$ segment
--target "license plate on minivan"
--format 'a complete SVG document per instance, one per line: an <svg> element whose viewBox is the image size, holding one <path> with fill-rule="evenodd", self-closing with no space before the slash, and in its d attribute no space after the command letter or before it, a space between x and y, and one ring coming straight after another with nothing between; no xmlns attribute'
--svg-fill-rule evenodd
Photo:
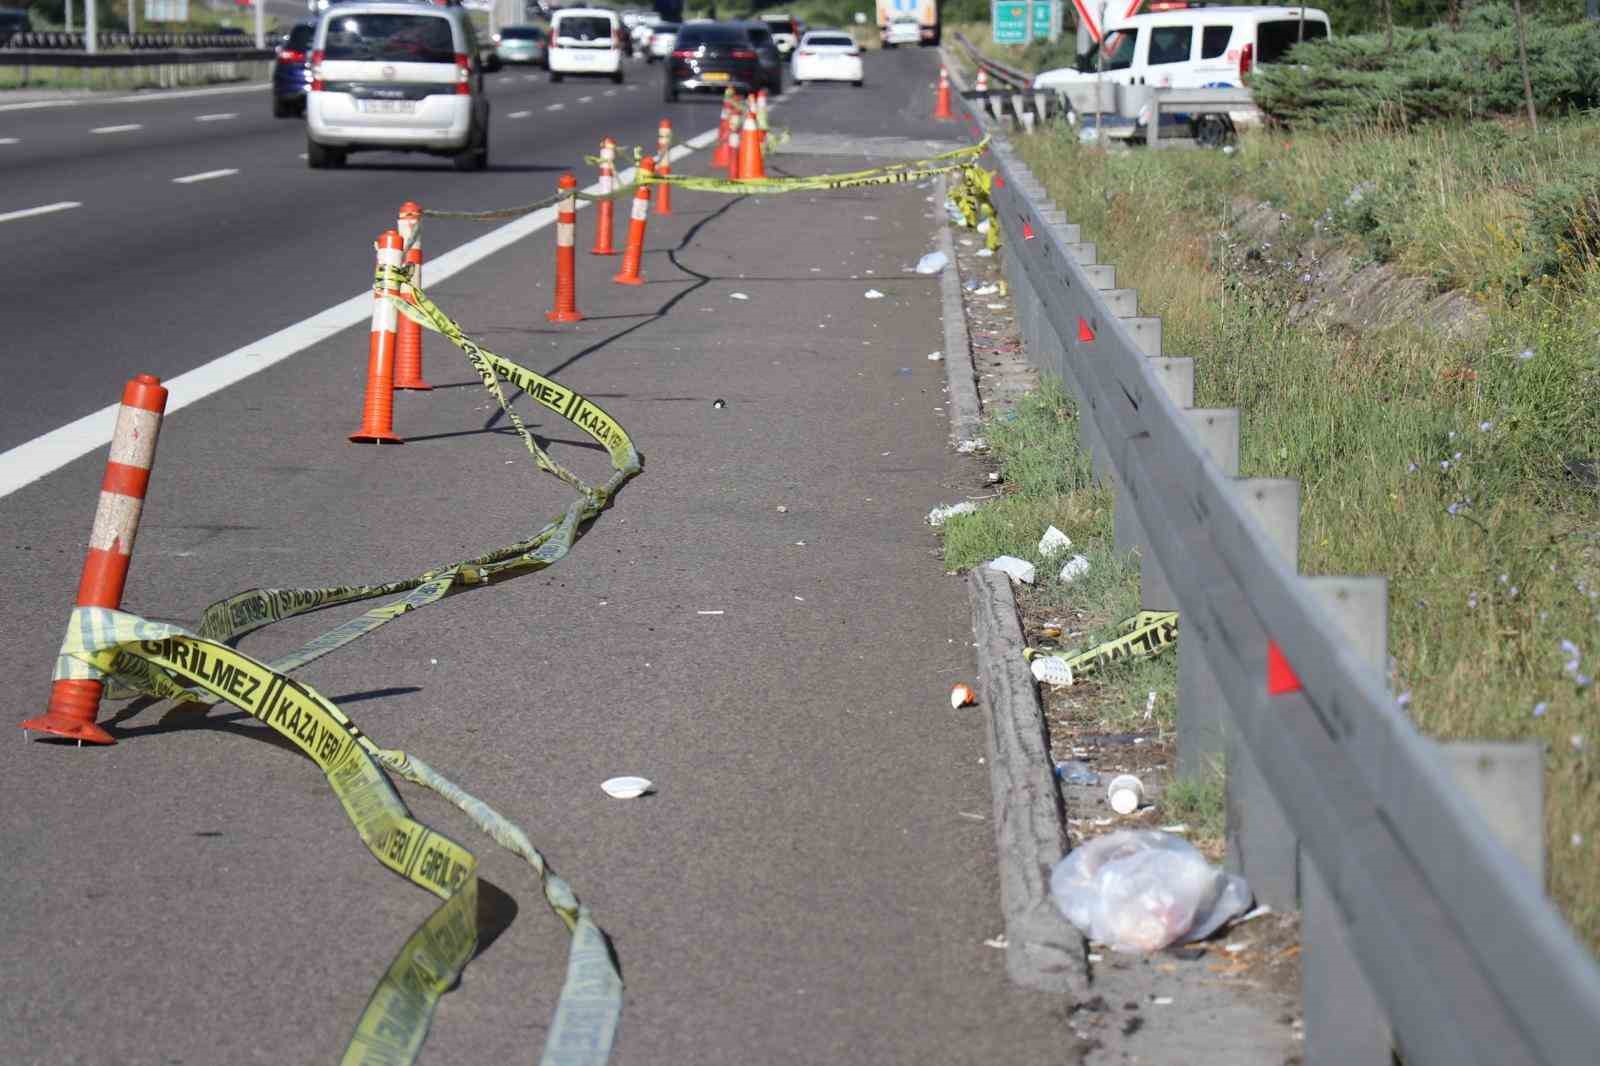
<svg viewBox="0 0 1600 1066"><path fill-rule="evenodd" d="M360 109L363 113L390 114L413 114L416 110L416 101L406 100L363 99L359 101Z"/></svg>
<svg viewBox="0 0 1600 1066"><path fill-rule="evenodd" d="M729 81L730 76L727 72L711 71L707 71L702 74L702 80L709 82L724 82Z"/></svg>

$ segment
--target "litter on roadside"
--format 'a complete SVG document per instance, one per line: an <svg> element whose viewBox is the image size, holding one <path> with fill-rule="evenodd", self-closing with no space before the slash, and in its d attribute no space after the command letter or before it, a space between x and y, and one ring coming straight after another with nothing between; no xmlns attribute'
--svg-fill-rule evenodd
<svg viewBox="0 0 1600 1066"><path fill-rule="evenodd" d="M958 683L951 688L950 699L953 710L958 708L977 703L977 695L975 690L969 685L965 683Z"/></svg>
<svg viewBox="0 0 1600 1066"><path fill-rule="evenodd" d="M998 285L993 283L981 286L972 290L973 295L978 296L985 296L998 294L1000 290Z"/></svg>
<svg viewBox="0 0 1600 1066"><path fill-rule="evenodd" d="M974 513L977 509L977 505L971 501L963 501L952 505L934 507L928 514L926 520L930 526L937 528L942 526L949 518L959 515Z"/></svg>
<svg viewBox="0 0 1600 1066"><path fill-rule="evenodd" d="M943 270L948 263L948 258L943 251L935 251L926 254L920 258L915 268L916 273L927 275L936 274Z"/></svg>
<svg viewBox="0 0 1600 1066"><path fill-rule="evenodd" d="M621 776L611 778L603 782L601 786L605 793L613 798L626 799L637 798L654 790L653 782L645 778L632 776Z"/></svg>
<svg viewBox="0 0 1600 1066"><path fill-rule="evenodd" d="M1070 537L1051 524L1040 539L1038 547L1039 554L1046 558L1058 552L1071 548L1072 544Z"/></svg>
<svg viewBox="0 0 1600 1066"><path fill-rule="evenodd" d="M1139 808L1144 798L1144 788L1142 782L1137 776L1130 774L1121 774L1113 779L1108 786L1107 801L1116 813L1123 815L1131 814Z"/></svg>
<svg viewBox="0 0 1600 1066"><path fill-rule="evenodd" d="M985 939L984 945L992 948L1003 949L1008 946L1008 938L1003 934L993 938Z"/></svg>
<svg viewBox="0 0 1600 1066"><path fill-rule="evenodd" d="M985 258L992 257L994 253L992 249L984 248L979 250L975 253L976 257Z"/></svg>
<svg viewBox="0 0 1600 1066"><path fill-rule="evenodd" d="M978 437L961 440L957 443L956 451L960 454L970 454L978 451L987 449L987 442L985 438Z"/></svg>
<svg viewBox="0 0 1600 1066"><path fill-rule="evenodd" d="M750 299L747 294L740 292L730 293L730 298L736 300L742 300L746 301Z"/></svg>
<svg viewBox="0 0 1600 1066"><path fill-rule="evenodd" d="M1154 952L1176 942L1203 940L1249 906L1252 897L1245 881L1210 865L1196 848L1181 838L1155 830L1121 830L1090 840L1072 851L1051 872L1051 893L1058 910L1089 938L1122 952Z"/></svg>
<svg viewBox="0 0 1600 1066"><path fill-rule="evenodd" d="M1000 303L991 303L986 305L987 309L994 311L1005 310L1007 305Z"/></svg>
<svg viewBox="0 0 1600 1066"><path fill-rule="evenodd" d="M1070 666L1064 657L1042 655L1033 657L1029 663L1030 671L1035 679L1041 683L1059 687L1070 687L1073 683L1073 674Z"/></svg>
<svg viewBox="0 0 1600 1066"><path fill-rule="evenodd" d="M930 361L940 361L942 358L942 352L933 352L928 354L927 359Z"/></svg>
<svg viewBox="0 0 1600 1066"><path fill-rule="evenodd" d="M1085 763L1078 760L1068 760L1055 764L1055 776L1064 783L1091 786L1099 784L1100 775Z"/></svg>
<svg viewBox="0 0 1600 1066"><path fill-rule="evenodd" d="M1070 583L1087 574L1090 568L1089 562L1085 556L1079 554L1073 556L1063 567L1059 575L1059 580L1064 583Z"/></svg>
<svg viewBox="0 0 1600 1066"><path fill-rule="evenodd" d="M1035 565L1030 562L1016 557L1003 555L991 560L986 568L1004 573L1013 580L1030 585L1034 583L1036 575Z"/></svg>
<svg viewBox="0 0 1600 1066"><path fill-rule="evenodd" d="M869 289L864 293L865 298L873 300L884 298L885 294L875 289Z"/></svg>

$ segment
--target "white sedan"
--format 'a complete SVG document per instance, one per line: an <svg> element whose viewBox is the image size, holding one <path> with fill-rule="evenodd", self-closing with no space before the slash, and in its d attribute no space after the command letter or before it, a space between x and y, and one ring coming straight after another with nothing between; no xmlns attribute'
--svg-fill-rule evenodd
<svg viewBox="0 0 1600 1066"><path fill-rule="evenodd" d="M860 51L850 34L839 31L811 31L803 36L793 55L793 78L796 84L817 81L849 81L859 88L863 83L863 63Z"/></svg>

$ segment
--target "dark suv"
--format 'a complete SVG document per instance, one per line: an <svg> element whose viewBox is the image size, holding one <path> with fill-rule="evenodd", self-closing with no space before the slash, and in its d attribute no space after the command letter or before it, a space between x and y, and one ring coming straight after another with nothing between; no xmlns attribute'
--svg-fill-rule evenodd
<svg viewBox="0 0 1600 1066"><path fill-rule="evenodd" d="M719 93L730 87L744 94L764 86L767 81L756 46L744 25L698 21L685 23L680 27L674 49L666 63L664 97L667 102L677 101L680 92L712 91Z"/></svg>
<svg viewBox="0 0 1600 1066"><path fill-rule="evenodd" d="M282 118L301 115L305 112L306 93L310 80L310 55L316 24L315 20L304 20L294 24L290 31L282 39L276 49L273 71L273 115Z"/></svg>

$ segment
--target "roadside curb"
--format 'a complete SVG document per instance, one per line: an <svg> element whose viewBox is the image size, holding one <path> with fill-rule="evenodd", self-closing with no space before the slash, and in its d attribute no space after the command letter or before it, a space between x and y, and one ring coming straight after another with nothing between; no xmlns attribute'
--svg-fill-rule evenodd
<svg viewBox="0 0 1600 1066"><path fill-rule="evenodd" d="M1054 780L1043 715L1033 677L1017 652L1024 642L1008 576L979 567L968 574L983 702L989 713L988 750L1007 945L1007 970L1012 980L1027 987L1071 994L1075 1003L1088 999L1087 941L1055 907L1049 896L1049 874L1069 848L1063 804Z"/></svg>
<svg viewBox="0 0 1600 1066"><path fill-rule="evenodd" d="M1043 991L1068 993L1075 1003L1088 999L1087 945L1082 934L1057 910L1049 896L1049 874L1070 848L1063 803L1055 782L1044 718L1035 683L1019 652L1025 646L1012 587L1004 574L979 568L967 574L983 704L988 714L987 740L1008 976L1019 985ZM949 260L940 275L952 438L958 443L978 436L981 413L953 239L940 196L936 209L940 217L939 246Z"/></svg>
<svg viewBox="0 0 1600 1066"><path fill-rule="evenodd" d="M941 272L940 283L944 328L944 357L951 410L951 438L958 444L978 437L981 424L981 410L976 385L976 373L972 360L966 320L962 302L961 285L954 244L948 220L944 219L944 203L948 194L948 179L944 178L939 182L936 211L941 220L937 245L948 261Z"/></svg>

